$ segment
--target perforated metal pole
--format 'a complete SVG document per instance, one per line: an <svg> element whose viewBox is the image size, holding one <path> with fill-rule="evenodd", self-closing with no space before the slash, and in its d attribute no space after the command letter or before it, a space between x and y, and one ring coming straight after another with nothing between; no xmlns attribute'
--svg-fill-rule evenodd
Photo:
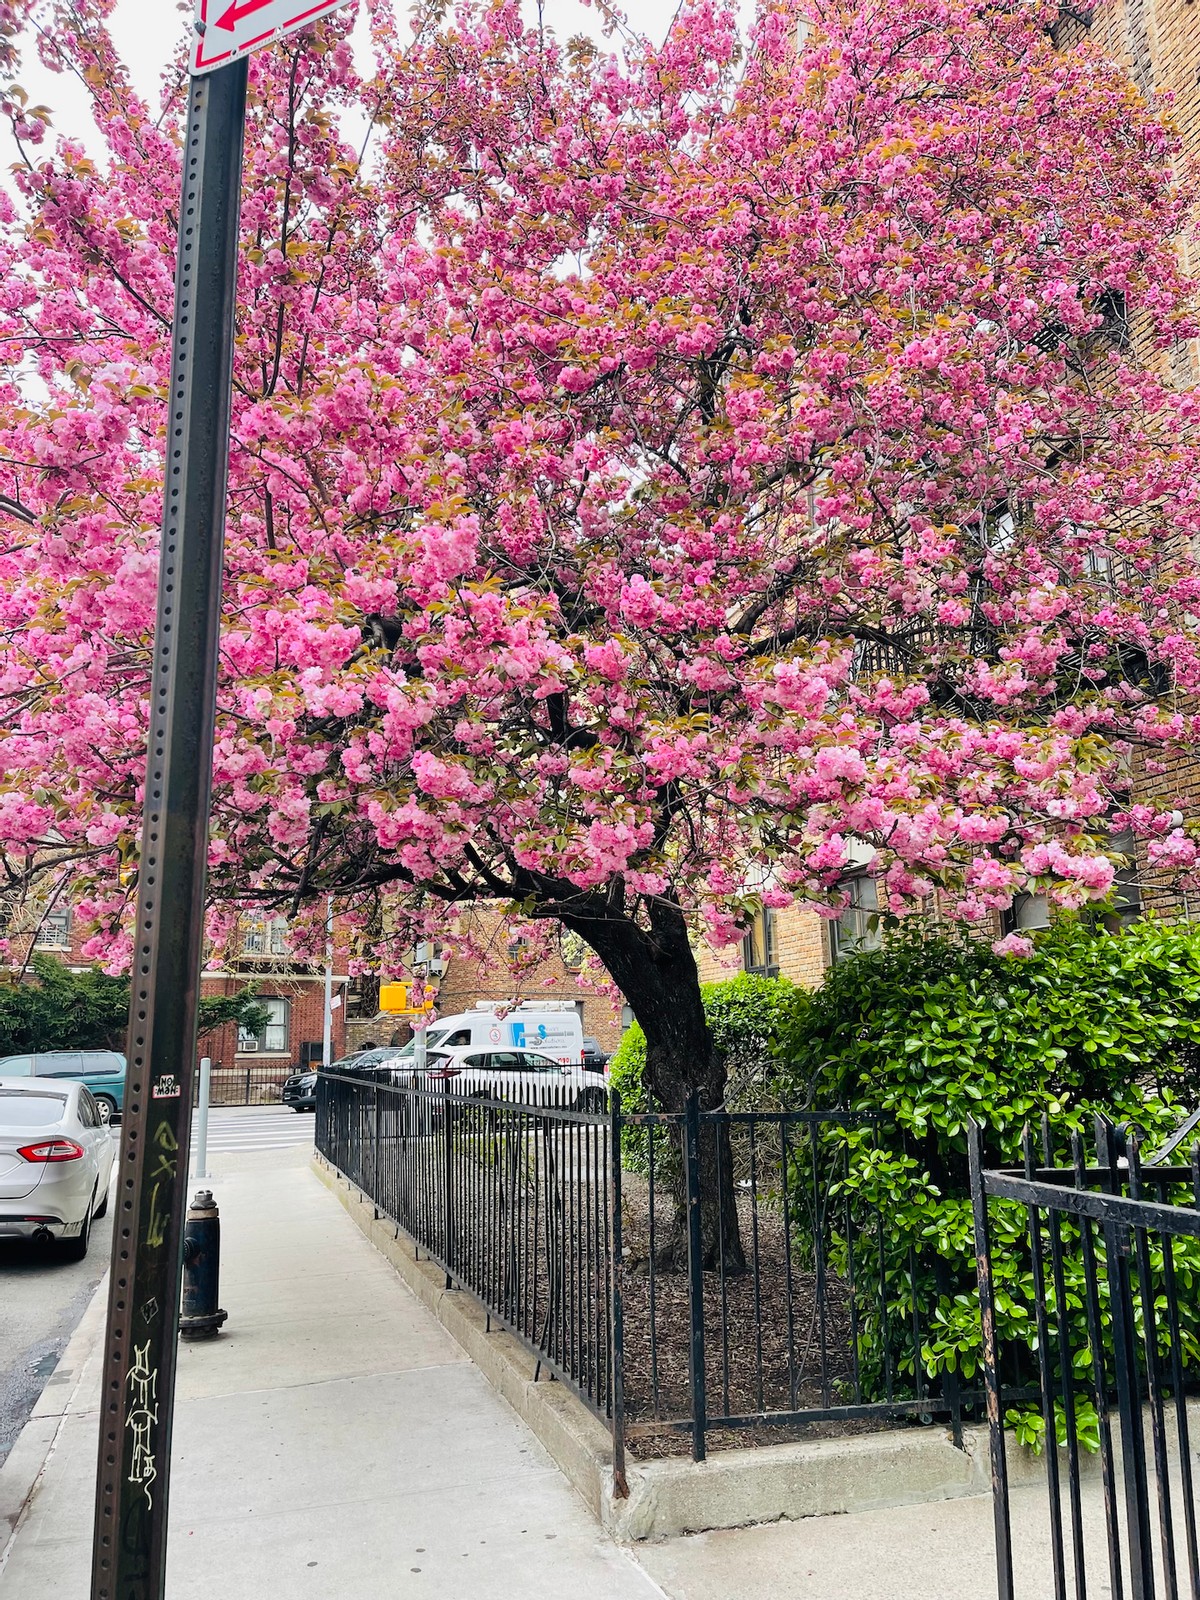
<svg viewBox="0 0 1200 1600"><path fill-rule="evenodd" d="M190 83L184 154L157 619L124 1111L104 1365L92 1588L92 1600L164 1600L169 1475L196 1025L203 936L203 908L213 743L232 367L237 235L247 73L246 59Z"/></svg>

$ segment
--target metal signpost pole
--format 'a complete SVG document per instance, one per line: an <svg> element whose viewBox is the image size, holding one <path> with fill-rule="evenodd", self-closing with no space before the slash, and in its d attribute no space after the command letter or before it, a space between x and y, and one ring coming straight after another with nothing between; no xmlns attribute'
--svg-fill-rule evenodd
<svg viewBox="0 0 1200 1600"><path fill-rule="evenodd" d="M248 62L242 58L190 83L184 150L158 602L124 1111L104 1364L92 1600L160 1600L164 1593L168 1489L203 918L230 418L237 235Z"/></svg>
<svg viewBox="0 0 1200 1600"><path fill-rule="evenodd" d="M346 0L196 0L180 206L159 579L128 1048L128 1062L104 1362L91 1600L164 1600L168 1489L200 971L215 713L233 365L237 243L249 54L337 10Z"/></svg>

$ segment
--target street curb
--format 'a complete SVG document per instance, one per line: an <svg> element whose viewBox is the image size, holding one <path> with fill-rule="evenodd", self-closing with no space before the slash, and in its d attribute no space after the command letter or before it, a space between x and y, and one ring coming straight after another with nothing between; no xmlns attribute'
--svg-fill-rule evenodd
<svg viewBox="0 0 1200 1600"><path fill-rule="evenodd" d="M104 1335L109 1274L106 1270L24 1426L0 1468L0 1579L4 1572L14 1543L55 1451L67 1417L72 1413L92 1356L97 1352Z"/></svg>
<svg viewBox="0 0 1200 1600"><path fill-rule="evenodd" d="M469 1293L445 1289L445 1273L431 1261L416 1258L414 1247L389 1219L376 1217L372 1200L315 1153L312 1171L334 1193L351 1218L532 1431L608 1533L626 1543L777 1521L875 1510L991 1493L987 1427L964 1428L963 1449L955 1447L946 1428L896 1429L861 1435L718 1452L703 1463L674 1459L627 1463L628 1498L614 1498L609 1431L562 1383L535 1380L535 1358L505 1329L489 1328L486 1311ZM1011 1482L1040 1481L1039 1465L1029 1452L1012 1450L1008 1459Z"/></svg>

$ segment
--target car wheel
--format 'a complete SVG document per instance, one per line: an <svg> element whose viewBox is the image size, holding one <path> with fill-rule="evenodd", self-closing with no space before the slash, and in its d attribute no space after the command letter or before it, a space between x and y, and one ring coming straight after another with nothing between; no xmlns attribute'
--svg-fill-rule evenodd
<svg viewBox="0 0 1200 1600"><path fill-rule="evenodd" d="M106 1124L113 1122L117 1114L116 1102L109 1096L103 1094L94 1096L102 1119Z"/></svg>
<svg viewBox="0 0 1200 1600"><path fill-rule="evenodd" d="M583 1112L594 1113L605 1113L608 1109L608 1099L606 1091L599 1088L587 1088L580 1093L575 1102L575 1109Z"/></svg>
<svg viewBox="0 0 1200 1600"><path fill-rule="evenodd" d="M78 1236L62 1241L62 1254L69 1261L81 1261L86 1257L90 1242L92 1214L92 1206L95 1196L94 1190Z"/></svg>
<svg viewBox="0 0 1200 1600"><path fill-rule="evenodd" d="M104 1217L107 1213L109 1202L109 1192L106 1190L100 1205L94 1212L94 1219L99 1219Z"/></svg>

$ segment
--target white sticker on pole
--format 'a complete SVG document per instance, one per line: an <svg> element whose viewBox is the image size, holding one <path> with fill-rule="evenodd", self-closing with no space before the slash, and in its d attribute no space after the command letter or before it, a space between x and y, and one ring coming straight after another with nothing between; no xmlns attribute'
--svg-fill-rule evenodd
<svg viewBox="0 0 1200 1600"><path fill-rule="evenodd" d="M271 44L280 38L328 15L348 0L196 0L195 28L197 37L192 54L191 71L197 75L209 72L241 56Z"/></svg>

